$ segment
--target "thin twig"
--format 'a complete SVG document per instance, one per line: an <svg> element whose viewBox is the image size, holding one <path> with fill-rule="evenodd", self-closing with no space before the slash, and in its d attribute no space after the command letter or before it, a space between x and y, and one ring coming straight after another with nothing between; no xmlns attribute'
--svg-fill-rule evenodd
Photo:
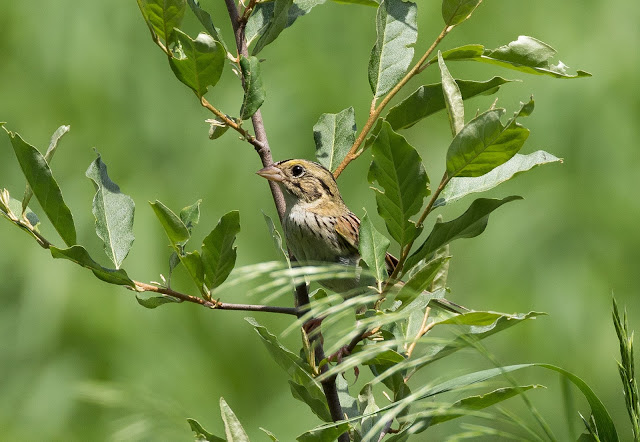
<svg viewBox="0 0 640 442"><path fill-rule="evenodd" d="M236 304L226 303L214 300L210 301L194 296L178 292L170 288L161 287L137 281L133 281L138 291L145 291L158 293L171 296L182 301L194 303L213 309L228 310L237 310L276 313L280 313L294 315L298 315L298 309L289 307L283 307L263 305Z"/></svg>
<svg viewBox="0 0 640 442"><path fill-rule="evenodd" d="M337 178L351 161L357 158L364 150L357 151L365 140L367 135L386 106L390 101L406 84L412 78L419 73L422 66L424 64L440 42L451 30L453 26L446 26L419 60L413 67L400 81L384 98L374 110L375 101L372 102L372 110L368 119L359 135L343 160L334 172L334 177Z"/></svg>

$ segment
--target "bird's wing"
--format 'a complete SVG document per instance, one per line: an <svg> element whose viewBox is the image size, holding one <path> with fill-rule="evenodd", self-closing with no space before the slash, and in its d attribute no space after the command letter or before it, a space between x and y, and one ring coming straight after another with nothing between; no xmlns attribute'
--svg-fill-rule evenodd
<svg viewBox="0 0 640 442"><path fill-rule="evenodd" d="M346 215L337 217L335 228L338 237L342 239L345 246L353 253L358 253L359 237L359 231L360 221L357 216L350 212Z"/></svg>

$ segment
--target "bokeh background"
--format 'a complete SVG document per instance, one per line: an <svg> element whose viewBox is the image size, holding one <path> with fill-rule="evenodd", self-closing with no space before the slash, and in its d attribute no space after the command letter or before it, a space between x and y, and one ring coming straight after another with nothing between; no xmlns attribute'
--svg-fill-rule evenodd
<svg viewBox="0 0 640 442"><path fill-rule="evenodd" d="M474 16L443 41L442 49L478 42L492 49L525 34L552 44L565 64L594 73L590 79L562 80L522 74L487 65L449 63L450 71L458 78L485 80L494 75L525 80L503 86L499 102L509 112L534 93L537 110L521 122L533 131L522 152L544 149L564 159L564 163L540 167L490 192L491 196L523 195L526 199L497 210L482 237L453 243L450 282L453 300L473 308L509 312L545 311L549 314L485 341L490 350L501 363L549 362L573 371L589 383L611 411L623 441L631 437L615 362L619 352L610 317L611 293L629 310L631 328L640 328L640 201L638 197L640 153L640 52L635 49L640 41L639 2L581 0L521 2L502 0L483 3ZM258 427L266 427L286 442L320 422L289 394L286 377L269 357L241 312L217 312L182 304L147 311L138 305L130 292L100 283L87 271L66 261L55 261L24 234L5 221L0 221L0 440L192 440L185 418L194 417L209 429L222 435L217 401L224 395L254 440L268 440ZM124 266L135 280L156 280L167 271L168 243L147 202L159 199L176 211L202 197L202 216L192 243L197 245L224 212L240 209L242 229L237 241L240 266L277 258L261 212L276 216L266 184L253 173L261 166L256 153L231 131L215 142L207 138L206 114L190 91L175 79L162 53L154 46L134 1L92 2L42 1L4 2L0 19L0 120L42 150L59 124L72 125L53 161L53 170L76 219L80 242L106 265L90 212L94 188L83 172L100 151L112 177L136 201L135 244ZM268 97L262 109L275 159L315 156L312 129L320 114L354 106L359 127L365 122L370 100L366 65L375 34L373 8L326 3L299 20L261 53ZM560 379L537 369L517 374L519 380L548 386L529 395L562 441L581 425L577 416L565 418ZM404 133L422 156L433 182L441 176L450 135L446 116L441 112ZM369 160L366 154L339 179L344 198L356 213L375 212L374 196L365 179ZM7 187L16 198L22 195L24 181L6 135L0 137L0 187ZM208 94L209 100L229 114L238 112L241 95L240 85L228 66L219 85ZM418 52L424 51L442 27L439 3L420 2ZM425 381L490 365L469 350L428 370ZM228 40L232 41L223 1L201 0ZM277 332L287 327L289 319L256 314L258 320ZM467 103L467 118L488 107L495 97L481 97ZM257 302L240 289L230 289L220 296L228 302ZM435 67L411 83L404 94L438 79ZM446 220L461 214L473 199L469 197L443 212ZM432 433L435 441L459 430L457 421ZM189 11L183 28L194 37L200 29ZM180 271L173 284L184 290L193 289ZM531 421L518 398L508 405ZM577 392L574 404L585 413L588 409ZM45 224L43 232L59 244L54 231ZM296 349L296 335L284 340Z"/></svg>

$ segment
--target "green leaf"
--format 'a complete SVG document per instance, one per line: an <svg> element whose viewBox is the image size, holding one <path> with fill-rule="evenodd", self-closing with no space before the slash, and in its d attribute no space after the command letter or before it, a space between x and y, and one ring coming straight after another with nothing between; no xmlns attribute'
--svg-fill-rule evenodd
<svg viewBox="0 0 640 442"><path fill-rule="evenodd" d="M59 187L45 159L36 148L24 141L19 134L7 131L20 166L33 192L48 218L67 246L71 246L76 243L76 232L72 215L64 200Z"/></svg>
<svg viewBox="0 0 640 442"><path fill-rule="evenodd" d="M226 440L222 438L216 436L204 429L200 423L194 419L188 418L186 419L189 424L191 429L195 434L195 442L202 442L206 441L211 442L226 442Z"/></svg>
<svg viewBox="0 0 640 442"><path fill-rule="evenodd" d="M103 241L105 253L118 269L128 254L134 240L133 227L135 205L131 197L120 192L120 187L110 179L107 173L107 167L98 154L96 159L92 162L86 172L86 176L94 182L96 193L93 199L93 211L97 236Z"/></svg>
<svg viewBox="0 0 640 442"><path fill-rule="evenodd" d="M447 288L446 283L447 283L450 260L446 260L437 272L429 288L429 291L434 292L438 290ZM438 259L442 257L447 257L451 258L450 253L450 246L451 245L447 244L440 248L435 252L434 256L434 260ZM440 214L439 216L439 222L443 222Z"/></svg>
<svg viewBox="0 0 640 442"><path fill-rule="evenodd" d="M249 46L259 37L265 32L274 14L275 4L274 0L257 3L247 23L245 30L245 37ZM318 5L324 4L327 0L294 0L292 5L288 10L288 16L285 28L290 26L300 17L310 12L312 8Z"/></svg>
<svg viewBox="0 0 640 442"><path fill-rule="evenodd" d="M186 0L137 0L140 9L147 24L150 28L157 36L165 41L168 45L175 42L175 33L174 29L179 27L183 19L186 8Z"/></svg>
<svg viewBox="0 0 640 442"><path fill-rule="evenodd" d="M343 414L350 418L354 417L359 415L358 404L358 400L354 397L349 394L349 384L343 376L337 376L336 381L336 385L338 393L338 397L342 410Z"/></svg>
<svg viewBox="0 0 640 442"><path fill-rule="evenodd" d="M187 253L179 257L181 262L183 263L189 274L196 285L199 291L203 294L209 295L205 287L204 268L202 260L200 255L197 250L192 252Z"/></svg>
<svg viewBox="0 0 640 442"><path fill-rule="evenodd" d="M226 57L226 51L220 42L218 42L209 35L205 33L200 33L194 41L189 36L178 29L175 30L179 42L180 42L183 53L181 59L175 56L168 58L171 68L178 79L193 90L200 99L207 91L209 86L215 86L220 78L223 70Z"/></svg>
<svg viewBox="0 0 640 442"><path fill-rule="evenodd" d="M208 119L204 121L210 124L209 135L208 133L209 139L214 140L219 138L226 133L229 128L229 126L219 118L214 118L212 119Z"/></svg>
<svg viewBox="0 0 640 442"><path fill-rule="evenodd" d="M376 230L366 212L361 221L359 235L359 250L361 257L375 276L378 286L378 290L381 291L381 283L387 279L388 275L386 263L386 252L390 245L390 241L386 237Z"/></svg>
<svg viewBox="0 0 640 442"><path fill-rule="evenodd" d="M527 386L506 387L500 388L485 394L472 396L456 401L451 406L434 416L430 416L426 419L428 426L432 426L444 422L466 415L463 410L475 411L489 407L523 393L529 390L543 387L540 385L525 385ZM424 429L428 428L425 425Z"/></svg>
<svg viewBox="0 0 640 442"><path fill-rule="evenodd" d="M381 97L391 90L404 76L413 58L415 45L417 38L416 4L399 0L382 0L378 9L376 19L376 27L377 35L376 42L371 52L368 69L368 78L374 97Z"/></svg>
<svg viewBox="0 0 640 442"><path fill-rule="evenodd" d="M504 113L504 109L492 109L478 116L465 125L452 141L447 152L447 174L449 178L457 176L475 177L483 175L512 158L522 147L529 135L530 131L516 122L517 117L529 115L533 109L534 103L531 99L528 103L521 103L521 107L503 127L499 117Z"/></svg>
<svg viewBox="0 0 640 442"><path fill-rule="evenodd" d="M70 125L63 125L58 128L54 133L51 138L50 143L44 157L45 160L49 165L55 152L60 138L70 130ZM22 202L22 214L26 211L30 200L33 195L33 192L29 184L27 183L24 194Z"/></svg>
<svg viewBox="0 0 640 442"><path fill-rule="evenodd" d="M422 206L423 200L429 193L428 186L428 179L420 157L416 150L400 135L394 132L388 122L384 122L382 127L372 146L373 160L369 170L368 179L371 184L376 180L382 189L375 188L378 212L385 221L388 230L391 235L402 247L417 236L418 232L413 222L409 221L410 217L418 212Z"/></svg>
<svg viewBox="0 0 640 442"><path fill-rule="evenodd" d="M442 5L442 14L444 21L447 26L454 26L459 24L468 19L481 2L483 0L443 0Z"/></svg>
<svg viewBox="0 0 640 442"><path fill-rule="evenodd" d="M180 300L167 295L163 295L159 296L155 295L149 296L144 296L136 293L136 299L139 304L144 307L149 309L153 309L158 307L164 304L171 303L177 303L181 302Z"/></svg>
<svg viewBox="0 0 640 442"><path fill-rule="evenodd" d="M336 3L343 4L353 4L369 6L374 7L378 7L379 5L380 4L376 1L372 0L331 0Z"/></svg>
<svg viewBox="0 0 640 442"><path fill-rule="evenodd" d="M295 439L299 442L335 442L339 436L349 430L350 426L346 421L339 424L330 424L319 426L302 434Z"/></svg>
<svg viewBox="0 0 640 442"><path fill-rule="evenodd" d="M442 58L440 50L438 53L438 61L441 74L443 95L449 118L451 130L454 137L461 130L464 125L464 108L462 96L457 84L451 75Z"/></svg>
<svg viewBox="0 0 640 442"><path fill-rule="evenodd" d="M372 385L369 383L362 388L358 397L359 407L360 413L363 415L367 415L376 412L379 408L376 403ZM374 415L362 419L361 424L361 433L366 434L377 421L379 417Z"/></svg>
<svg viewBox="0 0 640 442"><path fill-rule="evenodd" d="M262 340L274 361L288 374L292 381L290 385L294 391L295 385L303 386L307 393L296 398L302 400L309 405L314 412L322 419L331 420L331 418L323 391L319 384L310 374L308 367L299 356L295 354L282 345L275 336L253 318L244 318L248 323L252 325ZM322 404L326 407L326 411L320 411L315 405Z"/></svg>
<svg viewBox="0 0 640 442"><path fill-rule="evenodd" d="M533 319L547 314L539 312L530 312L526 314L505 314L493 312L486 312L474 311L461 314L438 322L433 326L450 325L455 325L458 335L454 340L447 344L435 345L430 346L424 357L426 360L415 369L418 370L437 360L441 359L463 348L470 346L472 342L481 340L528 320Z"/></svg>
<svg viewBox="0 0 640 442"><path fill-rule="evenodd" d="M327 405L326 400L313 396L309 390L305 386L295 382L293 380L289 380L290 390L293 397L307 404L313 413L321 420L327 422L332 422L331 415Z"/></svg>
<svg viewBox="0 0 640 442"><path fill-rule="evenodd" d="M229 52L226 44L223 39L219 29L214 26L213 22L209 13L200 7L199 0L187 0L188 3L191 9L194 14L198 19L205 29L216 41L220 42L225 49L225 51Z"/></svg>
<svg viewBox="0 0 640 442"><path fill-rule="evenodd" d="M259 427L259 429L265 433L272 441L273 442L278 442L278 438L270 431L262 427Z"/></svg>
<svg viewBox="0 0 640 442"><path fill-rule="evenodd" d="M430 261L411 276L411 277L401 289L395 299L401 301L405 306L409 303L429 287L444 264L447 263L450 258L449 256L442 256Z"/></svg>
<svg viewBox="0 0 640 442"><path fill-rule="evenodd" d="M517 40L495 49L486 49L481 45L468 45L456 48L443 52L442 55L445 60L468 61L474 61L492 64L531 74L546 75L558 78L572 78L591 77L590 73L578 69L575 74L569 74L566 65L560 61L556 64L551 64L551 60L557 53L552 47L545 43L532 37L524 36L519 36ZM433 58L429 63L435 62Z"/></svg>
<svg viewBox="0 0 640 442"><path fill-rule="evenodd" d="M231 211L222 217L215 228L211 232L204 240L202 246L202 262L204 266L205 278L206 285L211 289L217 287L224 282L235 265L236 257L236 249L233 245L240 228L238 211Z"/></svg>
<svg viewBox="0 0 640 442"><path fill-rule="evenodd" d="M487 199L481 198L474 201L467 210L459 217L451 221L440 223L436 223L432 231L425 241L416 252L407 259L405 266L406 270L412 268L419 261L427 257L443 246L459 238L472 238L479 235L487 228L489 214L501 206L511 201L522 199L520 196L511 196L500 200L496 199Z"/></svg>
<svg viewBox="0 0 640 442"><path fill-rule="evenodd" d="M242 120L248 119L258 110L265 100L266 94L263 85L260 70L260 62L257 57L252 56L248 58L240 56L240 65L244 82L245 91L243 101L240 112L240 116Z"/></svg>
<svg viewBox="0 0 640 442"><path fill-rule="evenodd" d="M356 135L356 129L355 112L352 106L336 114L325 113L321 115L318 121L313 127L316 150L316 157L321 164L326 168L331 171L335 170L345 157L348 152L355 141Z"/></svg>
<svg viewBox="0 0 640 442"><path fill-rule="evenodd" d="M225 429L225 434L228 442L249 442L249 438L241 424L234 413L222 396L220 399L220 406L221 414Z"/></svg>
<svg viewBox="0 0 640 442"><path fill-rule="evenodd" d="M114 270L105 268L92 259L89 254L82 246L75 245L66 249L62 249L52 246L50 248L50 252L53 258L60 259L67 259L83 267L90 269L96 277L111 284L128 286L133 288L135 285L123 269Z"/></svg>
<svg viewBox="0 0 640 442"><path fill-rule="evenodd" d="M173 247L177 249L178 245L182 245L187 242L190 236L189 231L181 219L172 211L157 199L156 202L150 204L167 235Z"/></svg>
<svg viewBox="0 0 640 442"><path fill-rule="evenodd" d="M179 214L180 219L190 233L194 226L198 224L200 216L200 205L203 200L199 199L193 204L182 209Z"/></svg>
<svg viewBox="0 0 640 442"><path fill-rule="evenodd" d="M506 181L522 173L530 170L540 165L558 162L562 162L562 160L547 152L540 150L527 155L516 154L511 159L487 173L477 177L456 177L451 179L445 187L435 205L437 207L452 203L472 193L483 192L493 188Z"/></svg>
<svg viewBox="0 0 640 442"><path fill-rule="evenodd" d="M8 204L5 208L2 200L2 196L0 196L0 212L13 222L12 217L8 214L13 214L16 218L20 218L21 212L23 216L23 220L26 219L36 231L38 230L37 226L39 225L40 221L37 215L28 207L26 209L23 209L21 202L15 199L10 197L7 190L5 189L2 190L5 191L8 198Z"/></svg>
<svg viewBox="0 0 640 442"><path fill-rule="evenodd" d="M293 0L274 0L273 13L269 16L268 20L264 26L260 28L260 36L257 41L255 46L252 51L252 55L256 55L267 45L273 42L286 27L287 27L289 18L289 11L293 3Z"/></svg>
<svg viewBox="0 0 640 442"><path fill-rule="evenodd" d="M283 241L282 237L280 233L277 229L272 219L266 213L262 212L266 223L275 245L277 251L280 256L279 257L283 258L287 263L290 268L290 259L288 254L283 245Z"/></svg>
<svg viewBox="0 0 640 442"><path fill-rule="evenodd" d="M410 127L425 118L445 108L445 103L442 83L433 84L420 86L418 89L400 103L389 110L386 119L391 125L394 130L397 130ZM486 81L455 80L464 101L478 95L488 95L497 92L501 85L514 81L505 79L501 77L495 77Z"/></svg>

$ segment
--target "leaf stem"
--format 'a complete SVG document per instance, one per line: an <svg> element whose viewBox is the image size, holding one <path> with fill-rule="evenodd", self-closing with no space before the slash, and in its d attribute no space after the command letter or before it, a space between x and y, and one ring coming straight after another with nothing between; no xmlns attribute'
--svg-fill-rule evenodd
<svg viewBox="0 0 640 442"><path fill-rule="evenodd" d="M453 26L446 26L419 60L407 73L400 81L384 98L375 109L375 98L372 102L371 111L368 119L359 135L343 160L334 172L334 177L338 178L339 176L351 161L355 160L365 149L358 150L365 140L367 135L386 106L395 95L405 86L408 81L416 75L421 72L421 67L427 60L441 41L453 28Z"/></svg>

